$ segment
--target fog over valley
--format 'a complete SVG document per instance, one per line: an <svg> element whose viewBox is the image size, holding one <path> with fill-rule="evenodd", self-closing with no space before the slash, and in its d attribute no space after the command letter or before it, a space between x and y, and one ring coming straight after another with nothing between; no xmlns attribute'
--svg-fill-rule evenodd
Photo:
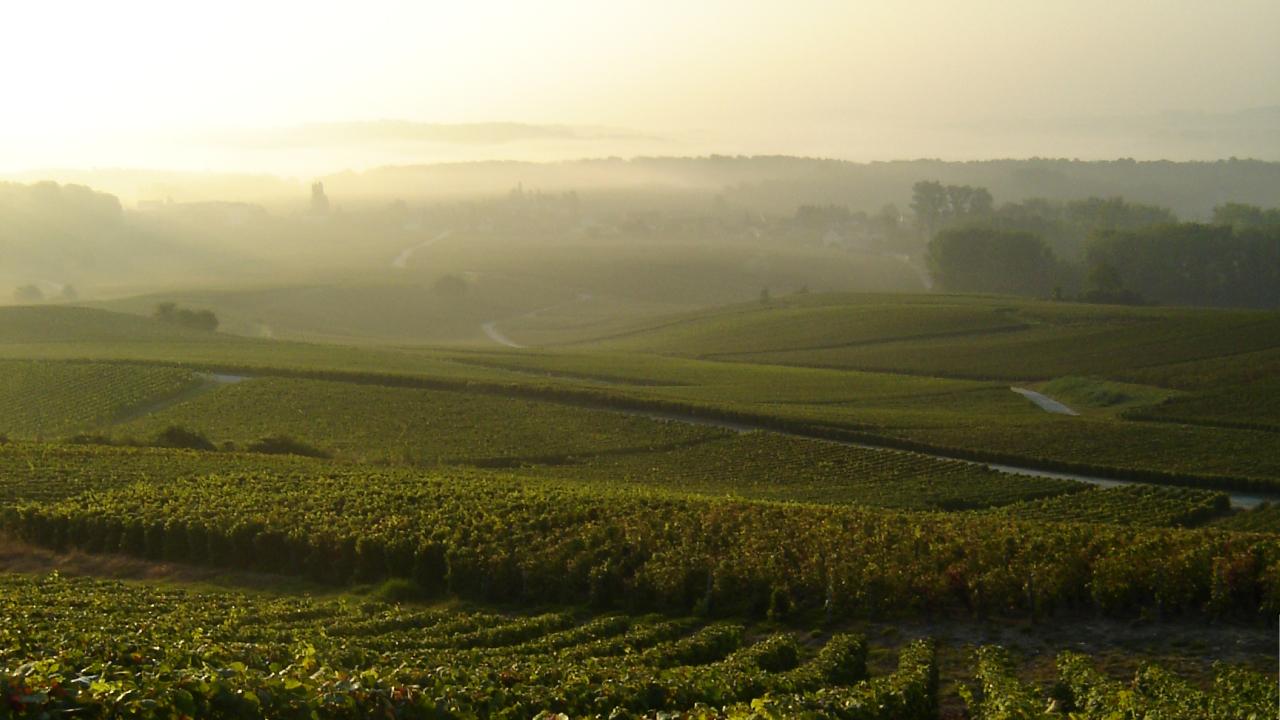
<svg viewBox="0 0 1280 720"><path fill-rule="evenodd" d="M1280 4L1272 0L969 0L608 0L347 1L7 3L0 19L0 423L0 718L412 720L1253 720L1276 716L1280 562Z"/></svg>

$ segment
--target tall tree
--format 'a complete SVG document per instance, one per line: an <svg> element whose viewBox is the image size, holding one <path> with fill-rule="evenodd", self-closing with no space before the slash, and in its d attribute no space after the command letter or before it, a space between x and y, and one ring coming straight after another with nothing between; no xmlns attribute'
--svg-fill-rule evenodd
<svg viewBox="0 0 1280 720"><path fill-rule="evenodd" d="M984 292L1039 296L1048 296L1057 282L1057 262L1052 252L1041 239L1032 234L972 226L946 229L938 233L929 245L930 266L938 285L945 290L957 292Z"/></svg>
<svg viewBox="0 0 1280 720"><path fill-rule="evenodd" d="M941 224L949 215L950 202L946 188L938 181L921 181L914 184L913 189L913 197L910 206L927 237L932 238Z"/></svg>

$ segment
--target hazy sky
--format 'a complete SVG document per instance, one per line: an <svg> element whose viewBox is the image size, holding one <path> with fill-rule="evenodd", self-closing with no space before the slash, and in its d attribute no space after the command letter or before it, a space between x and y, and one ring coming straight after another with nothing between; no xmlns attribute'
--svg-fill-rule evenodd
<svg viewBox="0 0 1280 720"><path fill-rule="evenodd" d="M779 0L598 0L358 2L70 2L5 3L0 12L0 99L0 169L62 165L170 166L314 171L329 165L370 165L397 159L396 153L313 149L273 153L228 146L225 134L305 124L393 119L433 123L505 121L623 128L658 139L621 145L623 153L741 152L819 154L861 159L925 156L1017 155L1053 143L1040 135L1102 118L1143 118L1173 111L1220 114L1280 104L1280 3L1275 0L1061 0L969 0L958 2ZM419 148L406 161L529 154L603 154L603 142ZM1079 138L1042 154L1080 154Z"/></svg>

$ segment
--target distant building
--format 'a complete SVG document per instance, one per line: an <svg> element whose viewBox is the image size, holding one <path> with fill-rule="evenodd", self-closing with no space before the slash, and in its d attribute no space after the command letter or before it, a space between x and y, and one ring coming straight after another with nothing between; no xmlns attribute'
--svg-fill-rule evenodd
<svg viewBox="0 0 1280 720"><path fill-rule="evenodd" d="M325 192L322 182L314 182L311 187L310 213L314 215L326 215L329 211L329 201Z"/></svg>

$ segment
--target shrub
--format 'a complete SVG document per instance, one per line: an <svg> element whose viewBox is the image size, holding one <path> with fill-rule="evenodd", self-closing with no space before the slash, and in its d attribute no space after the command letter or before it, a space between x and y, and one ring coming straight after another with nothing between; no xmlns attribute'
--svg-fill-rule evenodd
<svg viewBox="0 0 1280 720"><path fill-rule="evenodd" d="M193 449L197 450L212 451L216 450L216 446L206 437L201 433L179 426L170 426L156 435L153 443L160 447Z"/></svg>
<svg viewBox="0 0 1280 720"><path fill-rule="evenodd" d="M80 433L69 437L64 441L70 444L87 445L115 445L114 441L109 437L105 435L97 433Z"/></svg>
<svg viewBox="0 0 1280 720"><path fill-rule="evenodd" d="M268 454L288 454L318 458L330 458L330 453L285 435L275 435L262 438L247 445L245 449L249 452Z"/></svg>
<svg viewBox="0 0 1280 720"><path fill-rule="evenodd" d="M374 591L374 596L388 602L402 602L418 600L423 597L423 590L412 581L402 578L395 578L383 581Z"/></svg>

